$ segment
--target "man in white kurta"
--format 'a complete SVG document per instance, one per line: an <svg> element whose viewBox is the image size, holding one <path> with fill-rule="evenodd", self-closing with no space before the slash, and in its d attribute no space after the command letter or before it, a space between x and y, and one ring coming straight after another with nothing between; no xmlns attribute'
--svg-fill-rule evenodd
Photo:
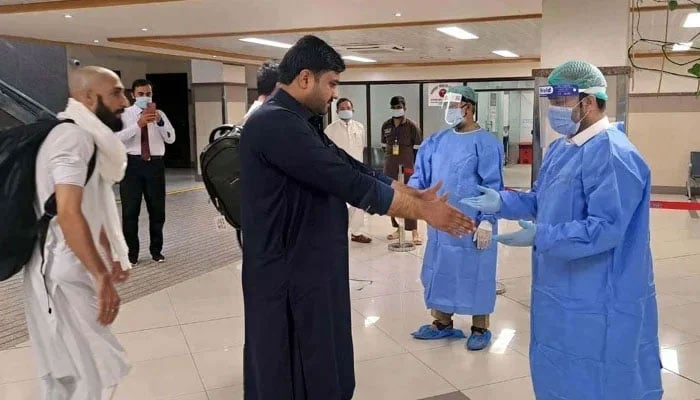
<svg viewBox="0 0 700 400"><path fill-rule="evenodd" d="M362 162L364 149L366 146L366 134L363 124L352 119L354 110L352 102L346 98L342 98L337 101L337 112L339 119L328 126L325 131L326 135L338 146L358 161ZM349 217L349 228L352 241L360 243L371 243L372 239L364 234L367 223L367 214L362 210L348 205Z"/></svg>
<svg viewBox="0 0 700 400"><path fill-rule="evenodd" d="M49 134L39 150L36 163L37 213L42 214L45 201L55 192L58 214L51 221L48 229L43 260L38 245L24 272L25 307L30 337L41 386L41 399L46 400L107 400L112 398L117 387L128 373L129 369L124 351L108 328L118 314L120 300L114 285L127 279L128 273L122 270L122 265L128 266L127 248L121 232L116 205L111 187L124 171L126 159L123 146L112 132L120 123L119 114L128 104L120 81L113 72L97 67L84 67L71 75L71 97L66 110L58 116L76 122L59 124ZM96 154L95 169L86 184L90 160ZM97 243L101 244L108 260L103 259L98 252Z"/></svg>

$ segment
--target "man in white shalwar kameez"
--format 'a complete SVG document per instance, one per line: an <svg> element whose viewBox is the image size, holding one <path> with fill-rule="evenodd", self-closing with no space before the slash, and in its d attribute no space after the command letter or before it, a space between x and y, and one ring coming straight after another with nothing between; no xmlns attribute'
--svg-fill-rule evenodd
<svg viewBox="0 0 700 400"><path fill-rule="evenodd" d="M62 119L71 119L75 123L62 123L52 130L39 150L36 163L37 213L42 215L44 203L53 192L56 196L57 215L49 224L43 260L38 245L24 272L25 306L30 337L41 384L42 400L109 400L129 371L124 351L108 328L118 315L120 300L114 285L128 279L128 251L123 237L112 186L123 177L126 161L126 151L113 132L120 129L120 115L128 104L121 81L112 71L98 67L84 67L72 73L70 80L70 97L66 110L58 115ZM88 165L94 152L96 156L94 172L87 182ZM108 258L103 259L97 249L98 242Z"/></svg>
<svg viewBox="0 0 700 400"><path fill-rule="evenodd" d="M363 124L352 119L354 110L351 100L345 98L341 98L336 102L338 120L330 124L325 131L326 135L340 148L357 160L363 163L363 153L366 146L366 134ZM362 210L348 205L349 219L349 228L352 241L360 243L371 243L372 239L364 234L367 223L367 214Z"/></svg>

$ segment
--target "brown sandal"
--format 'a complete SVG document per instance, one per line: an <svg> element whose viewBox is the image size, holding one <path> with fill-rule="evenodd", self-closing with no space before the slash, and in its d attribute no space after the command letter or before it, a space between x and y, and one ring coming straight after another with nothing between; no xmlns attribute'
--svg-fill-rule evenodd
<svg viewBox="0 0 700 400"><path fill-rule="evenodd" d="M370 244L372 241L372 239L366 236L361 234L362 235L351 235L351 240L354 242L365 244Z"/></svg>

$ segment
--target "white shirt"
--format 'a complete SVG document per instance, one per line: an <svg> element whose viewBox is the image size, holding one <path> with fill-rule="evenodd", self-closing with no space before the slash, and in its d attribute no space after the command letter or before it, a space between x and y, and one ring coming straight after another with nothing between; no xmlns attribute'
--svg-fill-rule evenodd
<svg viewBox="0 0 700 400"><path fill-rule="evenodd" d="M366 136L365 129L362 123L352 120L346 121L339 119L328 126L325 131L326 135L339 147L344 150L350 155L358 161L363 162L364 149L366 146Z"/></svg>
<svg viewBox="0 0 700 400"><path fill-rule="evenodd" d="M598 134L607 130L610 126L609 118L605 117L600 120L586 129L577 134L569 139L570 142L575 144L580 147L582 146Z"/></svg>
<svg viewBox="0 0 700 400"><path fill-rule="evenodd" d="M45 247L44 277L42 273L42 258L37 244L30 262L25 266L24 275L25 311L37 368L43 384L56 386L51 394L59 394L60 377L72 378L76 386L74 398L101 399L100 394L105 388L119 384L129 371L125 353L108 328L100 325L97 320L97 290L90 274L67 244L55 217L50 224ZM54 191L57 184L72 185L84 187L81 208L95 243L97 243L104 218L100 205L99 189L101 177L96 171L85 186L89 161L95 150L92 135L74 124L65 123L59 125L51 131L41 146L37 156L35 176L37 192L35 207L40 215L43 211L43 204ZM54 310L50 315L46 310L49 306Z"/></svg>
<svg viewBox="0 0 700 400"><path fill-rule="evenodd" d="M141 129L137 123L143 110L134 105L126 108L121 117L125 128L121 131L115 134L124 144L129 155L141 155ZM156 122L147 124L149 135L149 142L150 154L153 156L163 156L165 153L165 143L172 144L176 140L175 130L166 116L162 111L158 110L164 124L161 128Z"/></svg>
<svg viewBox="0 0 700 400"><path fill-rule="evenodd" d="M251 115L261 106L262 106L263 102L258 100L256 100L251 106L247 113L245 115L243 119L242 124L246 123L245 122L249 117Z"/></svg>

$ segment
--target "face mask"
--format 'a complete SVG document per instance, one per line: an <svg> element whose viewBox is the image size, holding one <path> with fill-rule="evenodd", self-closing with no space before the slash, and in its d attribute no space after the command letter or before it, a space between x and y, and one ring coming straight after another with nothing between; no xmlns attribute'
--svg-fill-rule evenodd
<svg viewBox="0 0 700 400"><path fill-rule="evenodd" d="M405 110L403 109L391 109L391 114L392 118L400 118L404 117L405 113Z"/></svg>
<svg viewBox="0 0 700 400"><path fill-rule="evenodd" d="M145 110L148 104L152 102L152 99L149 97L137 97L135 100L135 105L143 110Z"/></svg>
<svg viewBox="0 0 700 400"><path fill-rule="evenodd" d="M575 123L572 119L573 108L558 106L550 106L548 113L549 125L558 133L567 136L571 136L577 133L580 126L580 121Z"/></svg>
<svg viewBox="0 0 700 400"><path fill-rule="evenodd" d="M351 110L340 110L342 111L338 111L338 117L343 120L348 120L352 119L353 115L353 111Z"/></svg>
<svg viewBox="0 0 700 400"><path fill-rule="evenodd" d="M459 108L447 108L445 115L445 122L449 125L454 126L462 122L464 118L464 113L463 109Z"/></svg>

